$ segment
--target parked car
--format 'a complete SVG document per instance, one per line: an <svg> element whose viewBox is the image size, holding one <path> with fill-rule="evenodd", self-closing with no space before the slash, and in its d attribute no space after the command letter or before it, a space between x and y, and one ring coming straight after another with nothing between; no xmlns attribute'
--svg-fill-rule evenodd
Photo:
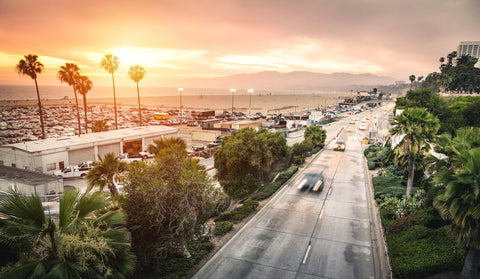
<svg viewBox="0 0 480 279"><path fill-rule="evenodd" d="M367 128L366 124L365 123L361 123L359 126L359 129L362 130L366 130Z"/></svg>

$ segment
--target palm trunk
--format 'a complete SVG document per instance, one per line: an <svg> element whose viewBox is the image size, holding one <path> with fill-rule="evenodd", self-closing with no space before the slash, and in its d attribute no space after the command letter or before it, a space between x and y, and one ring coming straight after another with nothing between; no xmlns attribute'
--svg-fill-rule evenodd
<svg viewBox="0 0 480 279"><path fill-rule="evenodd" d="M79 110L78 100L77 93L74 87L74 91L76 103L77 116L78 124L78 128L79 138L81 134L81 126Z"/></svg>
<svg viewBox="0 0 480 279"><path fill-rule="evenodd" d="M475 247L470 247L470 248L467 255L461 275L461 279L475 279L477 276L477 272L480 260L480 249L474 248Z"/></svg>
<svg viewBox="0 0 480 279"><path fill-rule="evenodd" d="M414 174L415 169L414 167L415 159L415 155L413 152L409 151L409 173L407 183L407 189L406 193L407 197L411 197L412 195L413 190Z"/></svg>
<svg viewBox="0 0 480 279"><path fill-rule="evenodd" d="M116 99L115 87L114 78L114 74L112 73L113 92L114 96L114 106L115 122L115 129L118 130L117 114Z"/></svg>
<svg viewBox="0 0 480 279"><path fill-rule="evenodd" d="M39 113L41 125L42 134L42 138L44 139L46 138L44 126L43 112L42 109L41 101L39 93L39 91L36 77L34 80L35 82L36 89L38 101Z"/></svg>
<svg viewBox="0 0 480 279"><path fill-rule="evenodd" d="M139 110L139 114L140 126L142 126L142 115L140 102L139 87L139 86L137 81L137 92L138 100Z"/></svg>
<svg viewBox="0 0 480 279"><path fill-rule="evenodd" d="M88 121L87 114L87 107L86 98L86 94L82 94L83 96L84 109L85 119L85 134L89 133L88 132L88 128L87 119Z"/></svg>

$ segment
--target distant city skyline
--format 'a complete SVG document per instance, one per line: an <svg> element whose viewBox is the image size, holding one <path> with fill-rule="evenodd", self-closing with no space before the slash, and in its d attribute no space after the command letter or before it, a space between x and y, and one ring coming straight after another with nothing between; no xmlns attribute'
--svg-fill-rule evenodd
<svg viewBox="0 0 480 279"><path fill-rule="evenodd" d="M341 72L356 74L369 73L407 81L410 74L421 76L438 70L440 58L455 50L461 41L478 41L480 0L426 0L384 1L376 0L342 1L304 0L297 1L277 0L172 1L101 1L87 0L83 1L61 0L40 1L28 0L16 1L0 0L0 85L30 85L31 79L17 76L15 65L27 54L37 54L45 67L45 73L39 76L39 85L60 85L56 78L59 67L70 61L78 64L84 74L88 75L96 86L108 86L111 82L111 76L99 66L100 59L109 52L119 57L121 65L116 75L116 84L123 86L135 85L127 76L128 67L137 64L141 65L148 71L140 86L164 86L168 81L201 77L217 77L240 73L308 71L327 74Z"/></svg>

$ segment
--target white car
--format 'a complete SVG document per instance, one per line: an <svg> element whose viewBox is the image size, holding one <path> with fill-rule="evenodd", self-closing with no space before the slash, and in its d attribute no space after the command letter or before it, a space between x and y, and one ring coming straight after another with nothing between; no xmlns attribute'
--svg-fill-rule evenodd
<svg viewBox="0 0 480 279"><path fill-rule="evenodd" d="M361 123L359 126L359 129L362 130L366 130L367 128L366 124L365 123Z"/></svg>

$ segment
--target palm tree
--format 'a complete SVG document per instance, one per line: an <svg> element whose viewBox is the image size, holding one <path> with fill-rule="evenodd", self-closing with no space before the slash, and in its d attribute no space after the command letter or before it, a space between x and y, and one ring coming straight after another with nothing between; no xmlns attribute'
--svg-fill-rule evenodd
<svg viewBox="0 0 480 279"><path fill-rule="evenodd" d="M92 88L93 84L91 80L86 76L83 76L79 75L76 80L74 87L76 87L76 90L81 94L83 98L85 123L85 131L86 135L88 133L87 110L87 106L86 95Z"/></svg>
<svg viewBox="0 0 480 279"><path fill-rule="evenodd" d="M455 162L456 166L455 170L445 168L435 176L435 182L445 187L444 191L436 198L434 204L443 218L452 221L450 226L451 232L457 241L469 248L462 272L461 278L476 278L480 257L480 233L479 235L480 224L480 148L475 148L470 150L464 149L456 153Z"/></svg>
<svg viewBox="0 0 480 279"><path fill-rule="evenodd" d="M118 175L127 170L128 164L118 159L114 153L106 153L103 158L100 155L98 156L99 162L94 162L93 165L94 167L89 171L87 175L88 185L87 192L91 190L94 186L99 186L101 192L107 186L110 191L112 197L114 200L118 193L118 189L116 187L114 183L114 177Z"/></svg>
<svg viewBox="0 0 480 279"><path fill-rule="evenodd" d="M78 127L79 137L81 134L81 128L80 119L79 108L78 104L77 89L78 89L76 85L77 80L80 75L79 70L80 72L79 66L73 63L66 63L65 66L60 66L60 69L57 74L57 78L63 83L64 82L71 86L72 86L74 92L76 103L77 117L78 123Z"/></svg>
<svg viewBox="0 0 480 279"><path fill-rule="evenodd" d="M16 67L17 73L20 75L28 76L34 80L37 94L38 103L42 134L42 138L44 139L46 138L44 124L43 114L40 96L38 87L37 78L37 74L42 73L44 69L44 65L38 61L37 62L38 56L36 55L29 54L24 56L26 58L20 60Z"/></svg>
<svg viewBox="0 0 480 279"><path fill-rule="evenodd" d="M413 75L413 74L409 76L409 80L411 81L411 89L412 91L413 82L414 82L416 78L415 75Z"/></svg>
<svg viewBox="0 0 480 279"><path fill-rule="evenodd" d="M115 129L118 130L117 114L116 99L115 89L114 74L115 72L118 68L120 64L119 59L118 57L113 55L114 54L106 54L102 59L100 63L101 67L106 70L106 71L112 75L113 91L114 99L114 103L115 123Z"/></svg>
<svg viewBox="0 0 480 279"><path fill-rule="evenodd" d="M52 216L48 210L46 216L39 195L28 196L12 191L0 204L0 212L7 217L0 230L0 241L7 245L18 255L18 260L14 259L1 278L124 278L132 275L135 263L135 258L130 252L130 237L127 231L118 225L125 225L125 217L122 211L107 211L106 207L109 203L100 193L80 195L76 190L70 190L60 197L58 216Z"/></svg>
<svg viewBox="0 0 480 279"><path fill-rule="evenodd" d="M140 126L142 126L142 115L140 103L139 86L139 81L143 79L143 78L146 73L145 69L142 66L138 65L134 65L136 66L131 66L128 73L129 77L135 82L137 86L137 90L138 102L139 108Z"/></svg>
<svg viewBox="0 0 480 279"><path fill-rule="evenodd" d="M406 196L412 196L415 164L415 157L421 150L428 151L430 147L427 143L427 140L433 140L439 128L439 120L425 109L423 108L411 108L406 110L400 115L395 118L397 122L395 126L391 129L390 134L395 135L404 136L399 145L403 153L408 156L408 175Z"/></svg>

